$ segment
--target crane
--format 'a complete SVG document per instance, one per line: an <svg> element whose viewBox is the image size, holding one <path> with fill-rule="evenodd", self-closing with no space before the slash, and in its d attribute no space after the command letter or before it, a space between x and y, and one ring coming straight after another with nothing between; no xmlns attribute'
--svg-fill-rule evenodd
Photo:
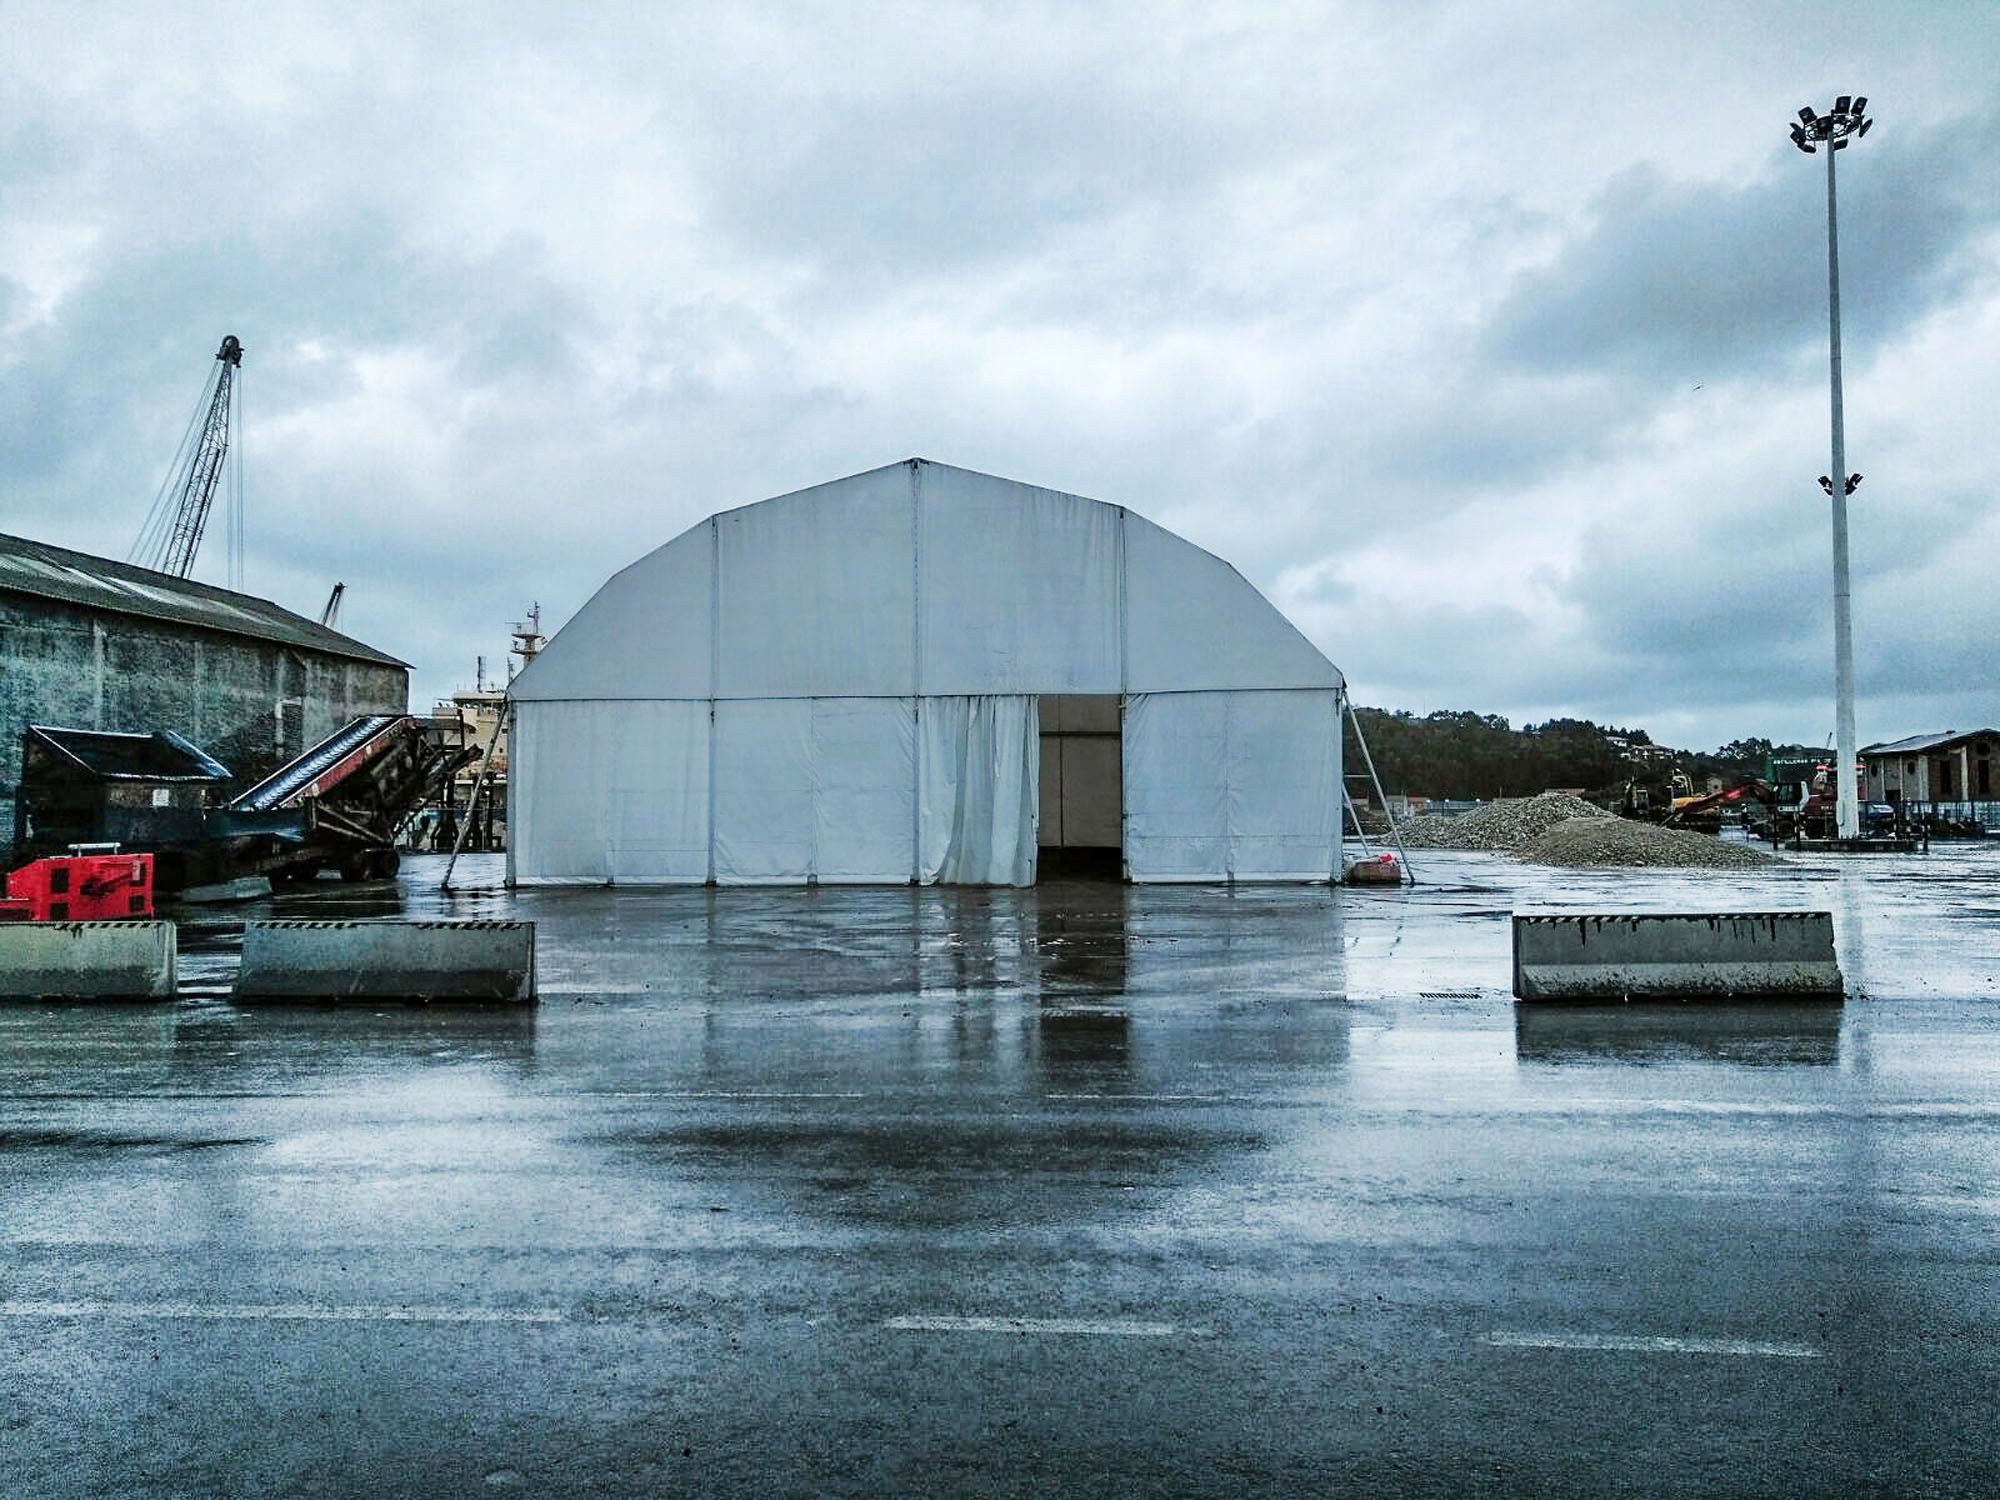
<svg viewBox="0 0 2000 1500"><path fill-rule="evenodd" d="M229 447L235 377L245 351L237 337L225 336L216 357L216 365L166 479L128 559L183 579L189 576L201 541Z"/></svg>

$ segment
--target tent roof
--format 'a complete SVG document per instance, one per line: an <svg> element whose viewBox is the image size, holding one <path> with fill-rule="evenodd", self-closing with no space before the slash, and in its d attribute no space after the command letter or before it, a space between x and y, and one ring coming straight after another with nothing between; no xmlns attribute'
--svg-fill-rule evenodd
<svg viewBox="0 0 2000 1500"><path fill-rule="evenodd" d="M917 458L712 516L611 578L512 684L516 701L1143 692L1340 687L1342 679L1328 659L1227 563L1123 507Z"/></svg>

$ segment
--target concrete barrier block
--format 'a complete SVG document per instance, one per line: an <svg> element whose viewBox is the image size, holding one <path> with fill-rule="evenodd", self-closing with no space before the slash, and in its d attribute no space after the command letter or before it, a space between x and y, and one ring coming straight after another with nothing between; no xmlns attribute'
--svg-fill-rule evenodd
<svg viewBox="0 0 2000 1500"><path fill-rule="evenodd" d="M271 920L246 922L236 995L239 1000L411 999L526 1003L535 1000L534 923L502 921L364 921Z"/></svg>
<svg viewBox="0 0 2000 1500"><path fill-rule="evenodd" d="M125 999L174 999L176 991L177 929L171 921L30 922L0 924L0 998Z"/></svg>
<svg viewBox="0 0 2000 1500"><path fill-rule="evenodd" d="M1827 912L1731 913L1515 914L1513 920L1514 994L1522 1000L1667 1000L1776 997L1791 999L1840 997L1844 987L1836 959L1831 914Z"/></svg>

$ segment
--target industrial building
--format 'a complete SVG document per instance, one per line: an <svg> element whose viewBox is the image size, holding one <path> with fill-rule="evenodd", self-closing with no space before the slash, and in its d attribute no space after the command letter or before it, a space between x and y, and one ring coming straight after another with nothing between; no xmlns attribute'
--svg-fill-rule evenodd
<svg viewBox="0 0 2000 1500"><path fill-rule="evenodd" d="M1976 821L1991 825L2000 809L2000 785L1996 785L1994 762L2000 750L2000 729L1982 728L1970 731L1945 731L1866 746L1860 750L1864 800L1904 806L1912 816Z"/></svg>
<svg viewBox="0 0 2000 1500"><path fill-rule="evenodd" d="M24 737L32 725L140 735L172 732L228 768L244 786L360 715L407 711L408 664L264 600L155 571L0 534L0 852L13 849Z"/></svg>
<svg viewBox="0 0 2000 1500"><path fill-rule="evenodd" d="M1091 851L1131 881L1328 880L1340 873L1342 675L1230 565L1120 506L916 459L715 515L613 576L513 683L509 875L518 884L1032 883L1040 870Z"/></svg>

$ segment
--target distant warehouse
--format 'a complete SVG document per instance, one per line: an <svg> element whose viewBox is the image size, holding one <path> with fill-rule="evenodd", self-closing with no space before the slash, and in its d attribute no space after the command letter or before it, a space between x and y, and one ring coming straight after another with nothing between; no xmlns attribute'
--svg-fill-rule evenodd
<svg viewBox="0 0 2000 1500"><path fill-rule="evenodd" d="M244 786L361 714L407 711L408 664L267 601L158 572L11 536L0 535L0 852L12 852L24 733L32 725L144 734L172 730L229 768Z"/></svg>
<svg viewBox="0 0 2000 1500"><path fill-rule="evenodd" d="M1136 881L1333 880L1341 869L1341 676L1330 661L1227 563L1120 506L914 459L715 515L614 576L514 681L509 862L515 883L935 883L1025 885L1050 872L1096 869Z"/></svg>

